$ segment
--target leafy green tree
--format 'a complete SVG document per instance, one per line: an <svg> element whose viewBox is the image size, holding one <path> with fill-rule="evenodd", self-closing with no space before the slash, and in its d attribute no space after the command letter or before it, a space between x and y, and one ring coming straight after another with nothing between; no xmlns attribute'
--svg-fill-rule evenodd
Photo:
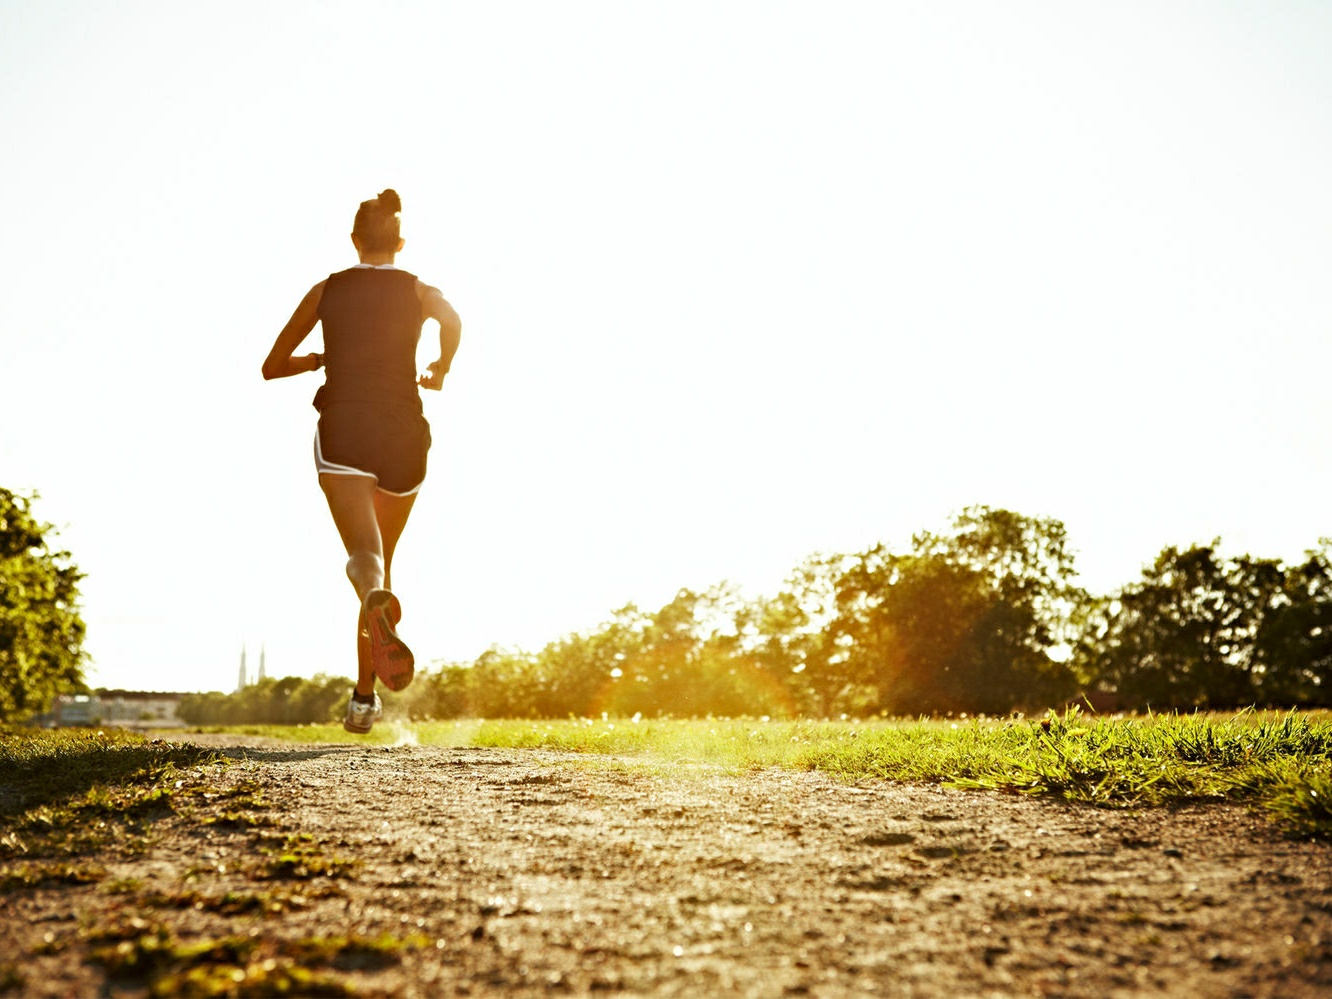
<svg viewBox="0 0 1332 999"><path fill-rule="evenodd" d="M857 666L858 680L876 692L871 707L899 714L1007 709L1007 697L996 700L987 694L990 688L1013 693L1011 664L1003 659L990 663L984 662L985 622L1002 604L981 573L935 556L879 554L878 558L850 579L861 579L869 612L843 633L855 639L846 661Z"/></svg>
<svg viewBox="0 0 1332 999"><path fill-rule="evenodd" d="M350 678L344 675L331 675L319 673L303 683L291 692L289 702L290 717L297 723L318 723L341 720L351 689Z"/></svg>
<svg viewBox="0 0 1332 999"><path fill-rule="evenodd" d="M432 670L419 671L414 682L405 691L395 694L381 690L388 716L399 715L413 721L457 718L466 714L468 697L467 682L470 667L462 664L444 664ZM345 710L345 699L339 705Z"/></svg>
<svg viewBox="0 0 1332 999"><path fill-rule="evenodd" d="M906 714L960 711L996 713L1018 706L1050 705L1073 690L1073 675L1063 660L1071 635L1070 617L1086 596L1072 582L1075 572L1063 525L1056 520L1028 517L1005 510L974 507L962 511L947 534L918 533L909 554L896 554L880 544L859 556L838 580L838 615L829 627L836 650L828 659L849 687L863 692L864 709Z"/></svg>
<svg viewBox="0 0 1332 999"><path fill-rule="evenodd" d="M591 635L574 637L551 645L537 658L542 687L540 714L556 714L554 709L582 705L566 713L662 716L685 716L761 714L785 716L793 713L789 692L750 647L754 635L746 633L753 615L734 587L724 583L702 591L683 589L656 613L644 613L631 605L616 613L615 619ZM572 700L560 700L560 692L572 692Z"/></svg>
<svg viewBox="0 0 1332 999"><path fill-rule="evenodd" d="M226 716L228 702L227 695L217 692L185 694L177 708L177 715L184 723L192 725L213 725L226 724L229 720Z"/></svg>
<svg viewBox="0 0 1332 999"><path fill-rule="evenodd" d="M1279 593L1275 596L1255 635L1255 682L1260 699L1264 704L1288 706L1332 706L1332 539L1322 539L1318 548L1307 553L1303 562L1286 570Z"/></svg>
<svg viewBox="0 0 1332 999"><path fill-rule="evenodd" d="M621 687L625 664L639 656L643 649L645 629L649 619L632 603L616 611L610 620L591 632L570 635L549 644L538 655L536 661L538 712L545 717L591 716L619 709L614 700Z"/></svg>
<svg viewBox="0 0 1332 999"><path fill-rule="evenodd" d="M1261 699L1258 637L1286 588L1285 572L1279 562L1245 556L1228 560L1217 554L1218 541L1182 549L1166 547L1144 571L1141 579L1103 602L1081 643L1079 655L1087 672L1096 678L1099 688L1115 693L1124 706L1168 708L1227 708L1252 704ZM1285 641L1268 627L1269 652L1278 655Z"/></svg>
<svg viewBox="0 0 1332 999"><path fill-rule="evenodd" d="M211 692L185 695L178 707L177 715L189 725L269 724L305 724L338 721L345 707L351 685L346 677L318 674L309 679L296 677L267 678L234 693Z"/></svg>
<svg viewBox="0 0 1332 999"><path fill-rule="evenodd" d="M953 529L948 535L917 534L913 545L920 554L941 557L950 564L979 573L1009 610L1002 637L1020 660L1019 670L1037 673L1048 666L1048 652L1066 648L1073 638L1071 619L1074 610L1086 600L1086 593L1074 583L1076 571L1063 523L1055 519L1031 517L1006 510L978 506L967 508L954 520Z"/></svg>
<svg viewBox="0 0 1332 999"><path fill-rule="evenodd" d="M67 552L52 550L49 541L55 532L51 525L38 521L31 512L31 498L0 487L0 720L18 719L47 709L58 694L87 692L82 670L87 657L82 648L85 630L78 603L78 582L83 578Z"/></svg>
<svg viewBox="0 0 1332 999"><path fill-rule="evenodd" d="M467 713L475 717L494 718L528 718L541 716L538 704L539 679L535 667L535 658L531 653L509 651L493 648L481 654L470 669L467 679Z"/></svg>
<svg viewBox="0 0 1332 999"><path fill-rule="evenodd" d="M848 691L844 676L829 663L835 649L828 628L837 611L837 582L845 567L846 557L817 555L804 559L788 576L776 596L759 598L745 606L735 618L744 655L777 688L785 692L783 714L828 716L841 712L840 700Z"/></svg>
<svg viewBox="0 0 1332 999"><path fill-rule="evenodd" d="M703 645L699 617L707 613L708 595L685 588L655 613L644 616L639 623L636 647L625 656L606 698L607 710L613 714L659 716L664 714L687 715L707 714L698 680L698 661Z"/></svg>

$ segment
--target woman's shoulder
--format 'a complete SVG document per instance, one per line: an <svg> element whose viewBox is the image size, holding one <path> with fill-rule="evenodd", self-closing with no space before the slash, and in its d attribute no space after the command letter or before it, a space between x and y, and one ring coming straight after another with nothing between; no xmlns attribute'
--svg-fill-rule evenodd
<svg viewBox="0 0 1332 999"><path fill-rule="evenodd" d="M429 285L425 281L418 279L416 283L416 295L425 316L438 318L445 315L454 313L452 307L439 288Z"/></svg>
<svg viewBox="0 0 1332 999"><path fill-rule="evenodd" d="M317 282L306 294L304 301L317 307L322 298L328 280L327 278Z"/></svg>

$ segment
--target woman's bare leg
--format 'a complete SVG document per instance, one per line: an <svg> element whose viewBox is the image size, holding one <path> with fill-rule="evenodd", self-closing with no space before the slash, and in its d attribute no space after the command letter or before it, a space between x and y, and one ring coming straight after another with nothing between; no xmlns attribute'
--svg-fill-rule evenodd
<svg viewBox="0 0 1332 999"><path fill-rule="evenodd" d="M385 580L383 544L375 509L376 480L368 476L320 474L319 479L336 526L349 557L346 568L347 575L362 602L371 590L384 588Z"/></svg>
<svg viewBox="0 0 1332 999"><path fill-rule="evenodd" d="M349 556L346 569L348 577L355 589L360 604L371 590L385 587L386 579L383 543L375 511L376 480L368 476L320 475L319 479L336 526ZM358 673L355 692L367 697L373 693L376 682L366 630L364 608L358 610L357 645Z"/></svg>
<svg viewBox="0 0 1332 999"><path fill-rule="evenodd" d="M363 697L368 697L374 693L376 677L373 666L371 643L365 613L363 609L358 613L357 636L357 656L358 670L355 691Z"/></svg>
<svg viewBox="0 0 1332 999"><path fill-rule="evenodd" d="M367 697L373 693L376 681L364 608L365 596L374 589L391 589L391 563L394 552L415 501L415 495L397 496L378 490L374 479L367 476L320 475L320 482L327 498L334 521L348 553L347 574L362 605L358 613L357 636L358 677L355 691Z"/></svg>
<svg viewBox="0 0 1332 999"><path fill-rule="evenodd" d="M415 494L404 496L395 495L381 491L376 491L374 498L375 515L380 534L384 567L384 588L391 590L391 565L397 545L412 510L416 498Z"/></svg>

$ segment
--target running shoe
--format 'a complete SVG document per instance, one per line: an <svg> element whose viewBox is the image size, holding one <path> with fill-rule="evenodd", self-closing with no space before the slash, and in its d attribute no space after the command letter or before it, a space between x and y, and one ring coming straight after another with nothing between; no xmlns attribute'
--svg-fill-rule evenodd
<svg viewBox="0 0 1332 999"><path fill-rule="evenodd" d="M403 690L411 683L414 676L414 655L395 632L395 623L401 619L401 609L399 601L390 591L381 589L368 592L364 602L364 608L371 646L371 657L375 673L388 689L395 691Z"/></svg>
<svg viewBox="0 0 1332 999"><path fill-rule="evenodd" d="M344 730L356 734L365 734L370 731L374 722L382 719L383 711L381 700L376 692L373 696L373 703L367 704L357 701L354 696L350 699L344 721Z"/></svg>

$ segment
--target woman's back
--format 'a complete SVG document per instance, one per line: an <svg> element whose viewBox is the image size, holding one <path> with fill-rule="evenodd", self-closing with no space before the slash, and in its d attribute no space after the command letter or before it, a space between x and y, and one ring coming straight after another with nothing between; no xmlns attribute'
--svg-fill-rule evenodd
<svg viewBox="0 0 1332 999"><path fill-rule="evenodd" d="M420 400L417 385L416 355L423 319L417 278L408 272L389 267L356 266L332 275L325 281L317 312L323 330L326 382L316 395L315 406L320 409L333 402L368 402L405 403L420 411Z"/></svg>

